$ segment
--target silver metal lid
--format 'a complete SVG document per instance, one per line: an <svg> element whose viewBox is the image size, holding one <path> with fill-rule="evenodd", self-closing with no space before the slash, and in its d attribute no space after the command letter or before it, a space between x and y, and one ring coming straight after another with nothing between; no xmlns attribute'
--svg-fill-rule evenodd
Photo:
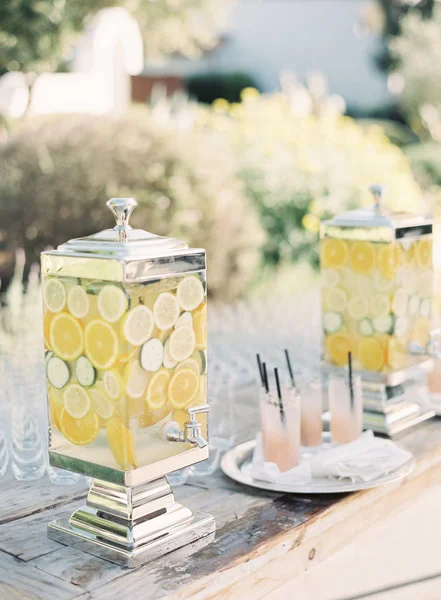
<svg viewBox="0 0 441 600"><path fill-rule="evenodd" d="M323 223L325 226L338 227L359 227L400 229L418 227L430 224L432 223L423 216L413 215L406 213L401 213L392 211L382 206L382 200L384 191L384 187L380 185L371 185L369 191L373 194L375 203L372 206L345 212Z"/></svg>
<svg viewBox="0 0 441 600"><path fill-rule="evenodd" d="M85 255L105 256L121 259L129 258L134 259L145 259L184 253L190 249L185 242L176 239L156 235L146 231L132 228L129 224L130 216L137 204L136 200L132 198L113 198L106 203L116 219L116 226L112 229L107 229L86 237L73 239L59 246L57 252Z"/></svg>

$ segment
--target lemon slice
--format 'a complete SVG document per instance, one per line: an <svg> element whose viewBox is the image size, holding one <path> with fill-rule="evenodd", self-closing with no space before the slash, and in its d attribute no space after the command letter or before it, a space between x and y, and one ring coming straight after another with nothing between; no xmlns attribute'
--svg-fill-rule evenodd
<svg viewBox="0 0 441 600"><path fill-rule="evenodd" d="M148 377L148 373L142 368L138 362L134 362L128 364L125 371L125 388L128 395L129 396L134 399L140 398L144 393L147 385Z"/></svg>
<svg viewBox="0 0 441 600"><path fill-rule="evenodd" d="M408 305L408 293L403 289L401 288L396 291L392 303L392 311L398 316L402 316L406 314Z"/></svg>
<svg viewBox="0 0 441 600"><path fill-rule="evenodd" d="M103 376L103 380L104 388L106 392L110 399L115 400L119 400L123 394L124 388L124 383L122 378L118 371L114 370L110 370L105 372Z"/></svg>
<svg viewBox="0 0 441 600"><path fill-rule="evenodd" d="M195 341L195 346L197 350L205 350L207 346L207 307L204 302L203 306L194 313L194 323Z"/></svg>
<svg viewBox="0 0 441 600"><path fill-rule="evenodd" d="M193 317L191 312L183 312L178 319L175 324L174 327L176 329L181 326L187 326L192 327L193 325Z"/></svg>
<svg viewBox="0 0 441 600"><path fill-rule="evenodd" d="M150 410L156 410L162 408L167 402L167 390L170 379L170 375L168 371L164 369L161 369L153 375L148 384L146 395L146 402Z"/></svg>
<svg viewBox="0 0 441 600"><path fill-rule="evenodd" d="M177 364L175 370L176 371L180 369L184 368L192 370L197 374L199 375L201 371L201 368L197 361L193 358L189 358Z"/></svg>
<svg viewBox="0 0 441 600"><path fill-rule="evenodd" d="M99 432L100 426L98 415L91 409L82 419L76 419L71 416L66 409L62 409L59 420L60 430L64 437L73 444L78 445L86 445L92 443L97 437Z"/></svg>
<svg viewBox="0 0 441 600"><path fill-rule="evenodd" d="M164 348L160 340L156 338L151 339L142 346L140 354L140 361L142 368L148 371L153 372L157 372L160 368L162 364L164 355Z"/></svg>
<svg viewBox="0 0 441 600"><path fill-rule="evenodd" d="M383 317L388 315L390 311L390 305L389 296L382 294L375 294L370 301L370 308L371 314L375 317Z"/></svg>
<svg viewBox="0 0 441 600"><path fill-rule="evenodd" d="M57 313L62 311L66 303L66 292L64 286L61 281L55 278L51 278L46 281L43 288L43 294L44 302L47 308L53 313Z"/></svg>
<svg viewBox="0 0 441 600"><path fill-rule="evenodd" d="M346 241L338 239L328 238L323 240L322 240L320 248L320 257L321 267L340 267L346 262L348 253Z"/></svg>
<svg viewBox="0 0 441 600"><path fill-rule="evenodd" d="M89 311L89 298L84 288L78 285L75 285L69 290L67 298L67 304L69 312L75 317L79 319L86 317Z"/></svg>
<svg viewBox="0 0 441 600"><path fill-rule="evenodd" d="M348 352L354 352L354 342L348 334L343 332L344 333L335 333L326 337L325 343L325 347L332 363L339 366L343 366L348 364Z"/></svg>
<svg viewBox="0 0 441 600"><path fill-rule="evenodd" d="M139 305L129 311L125 317L123 324L123 334L125 339L134 346L139 346L146 342L151 336L153 331L154 325L153 313L147 306Z"/></svg>
<svg viewBox="0 0 441 600"><path fill-rule="evenodd" d="M51 320L49 327L49 339L52 350L61 358L65 360L73 360L77 358L82 354L83 348L83 331L80 324L75 318L65 312L56 314Z"/></svg>
<svg viewBox="0 0 441 600"><path fill-rule="evenodd" d="M321 272L321 282L323 287L327 288L331 288L335 287L339 284L340 280L340 275L337 269L328 268L324 268Z"/></svg>
<svg viewBox="0 0 441 600"><path fill-rule="evenodd" d="M102 318L111 323L117 322L124 314L127 310L128 306L128 299L122 289L114 285L105 285L99 293L97 302L98 310Z"/></svg>
<svg viewBox="0 0 441 600"><path fill-rule="evenodd" d="M118 356L118 338L113 328L107 322L100 320L93 320L86 326L84 335L85 341L85 351L87 356L94 367L100 369L107 369L113 366Z"/></svg>
<svg viewBox="0 0 441 600"><path fill-rule="evenodd" d="M91 400L86 390L78 384L70 384L65 390L63 394L63 401L64 407L71 417L75 419L81 419L88 413L91 407Z"/></svg>
<svg viewBox="0 0 441 600"><path fill-rule="evenodd" d="M387 279L383 277L379 270L375 270L373 274L373 278L374 286L379 292L386 292L392 290L395 284L394 280Z"/></svg>
<svg viewBox="0 0 441 600"><path fill-rule="evenodd" d="M138 427L142 429L149 427L164 420L165 418L169 416L172 410L171 406L168 401L164 406L159 409L151 410L144 402L144 409L143 413L139 416L138 423Z"/></svg>
<svg viewBox="0 0 441 600"><path fill-rule="evenodd" d="M351 244L349 255L349 264L355 273L366 274L371 271L375 263L375 253L373 245L369 242L356 241Z"/></svg>
<svg viewBox="0 0 441 600"><path fill-rule="evenodd" d="M198 307L200 303L204 300L204 288L199 277L195 276L187 276L179 284L177 288L177 297L181 308L185 311L191 311Z"/></svg>
<svg viewBox="0 0 441 600"><path fill-rule="evenodd" d="M373 338L366 338L360 342L358 350L358 357L363 368L372 371L380 371L384 365L385 359L385 353L380 343L376 338L372 337Z"/></svg>
<svg viewBox="0 0 441 600"><path fill-rule="evenodd" d="M135 447L132 433L129 429L125 427L119 417L115 416L108 420L106 428L108 444L115 459L119 466L124 470L128 470L136 467Z"/></svg>
<svg viewBox="0 0 441 600"><path fill-rule="evenodd" d="M349 300L348 307L348 312L350 316L354 319L359 320L365 317L368 313L368 303L366 299L361 296L355 296Z"/></svg>
<svg viewBox="0 0 441 600"><path fill-rule="evenodd" d="M169 338L167 339L164 346L163 365L164 367L168 369L172 369L176 367L178 361L175 360L171 357L169 348L170 342Z"/></svg>
<svg viewBox="0 0 441 600"><path fill-rule="evenodd" d="M172 328L175 324L179 317L180 311L178 302L175 296L167 291L159 295L154 303L153 310L154 320L157 327L163 331Z"/></svg>
<svg viewBox="0 0 441 600"><path fill-rule="evenodd" d="M93 409L103 420L107 420L115 414L115 410L114 406L108 397L104 393L99 390L95 388L90 388L88 392L91 399Z"/></svg>
<svg viewBox="0 0 441 600"><path fill-rule="evenodd" d="M196 346L196 336L194 331L191 327L183 326L174 331L171 335L168 341L168 350L172 359L178 362L185 360L191 356Z"/></svg>
<svg viewBox="0 0 441 600"><path fill-rule="evenodd" d="M170 403L173 408L184 408L192 402L198 393L200 384L200 377L192 370L183 368L174 373L168 385L168 398Z"/></svg>
<svg viewBox="0 0 441 600"><path fill-rule="evenodd" d="M324 290L322 295L324 307L326 311L338 312L342 312L346 308L347 302L347 295L346 291L339 287Z"/></svg>

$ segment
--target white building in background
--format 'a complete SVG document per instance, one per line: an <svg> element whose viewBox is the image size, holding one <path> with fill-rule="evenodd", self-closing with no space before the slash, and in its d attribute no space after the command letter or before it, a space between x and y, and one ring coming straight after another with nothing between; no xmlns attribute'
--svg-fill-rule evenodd
<svg viewBox="0 0 441 600"><path fill-rule="evenodd" d="M279 75L285 70L295 74L299 80L303 80L309 72L320 71L327 79L330 92L343 96L347 105L367 109L383 105L389 101L385 75L378 71L374 62L374 55L380 48L381 41L370 35L363 34L360 25L362 9L367 0L238 0L231 12L228 27L220 44L216 49L207 53L197 62L177 57L160 67L146 65L142 74L152 79L163 78L169 82L175 82L192 74L213 71L244 71L253 76L264 91L272 91L280 88Z"/></svg>

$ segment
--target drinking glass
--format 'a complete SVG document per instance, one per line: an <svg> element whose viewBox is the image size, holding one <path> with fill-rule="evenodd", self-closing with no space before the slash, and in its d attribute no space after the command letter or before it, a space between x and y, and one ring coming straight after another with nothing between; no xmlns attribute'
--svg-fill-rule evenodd
<svg viewBox="0 0 441 600"><path fill-rule="evenodd" d="M353 376L352 381L353 394L351 398L349 377L336 374L330 374L328 384L328 393L330 414L331 424L330 422L331 439L334 444L344 444L358 439L362 433L363 410L361 377L358 375Z"/></svg>
<svg viewBox="0 0 441 600"><path fill-rule="evenodd" d="M301 412L300 398L295 388L291 386L281 386L283 402L283 410L281 410L278 398L270 392L268 394L262 386L260 393L260 407L263 450L265 461L275 463L282 472L288 471L300 463Z"/></svg>
<svg viewBox="0 0 441 600"><path fill-rule="evenodd" d="M300 385L301 411L301 440L302 446L311 447L316 447L321 445L322 441L322 389L321 382L317 381L310 381Z"/></svg>

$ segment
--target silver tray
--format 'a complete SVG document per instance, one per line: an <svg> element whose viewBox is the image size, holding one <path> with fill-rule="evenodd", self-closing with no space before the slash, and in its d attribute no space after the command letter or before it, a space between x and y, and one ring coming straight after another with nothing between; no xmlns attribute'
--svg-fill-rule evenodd
<svg viewBox="0 0 441 600"><path fill-rule="evenodd" d="M254 479L247 471L250 467L255 446L255 440L251 440L233 448L225 454L221 462L222 471L230 478L240 483L256 488L277 492L303 494L318 494L341 493L360 491L399 481L408 476L416 468L414 459L410 460L398 469L371 482L352 483L346 480L339 481L326 478L315 479L311 484L282 485ZM329 438L324 436L324 445L329 445ZM311 453L304 449L303 456Z"/></svg>

